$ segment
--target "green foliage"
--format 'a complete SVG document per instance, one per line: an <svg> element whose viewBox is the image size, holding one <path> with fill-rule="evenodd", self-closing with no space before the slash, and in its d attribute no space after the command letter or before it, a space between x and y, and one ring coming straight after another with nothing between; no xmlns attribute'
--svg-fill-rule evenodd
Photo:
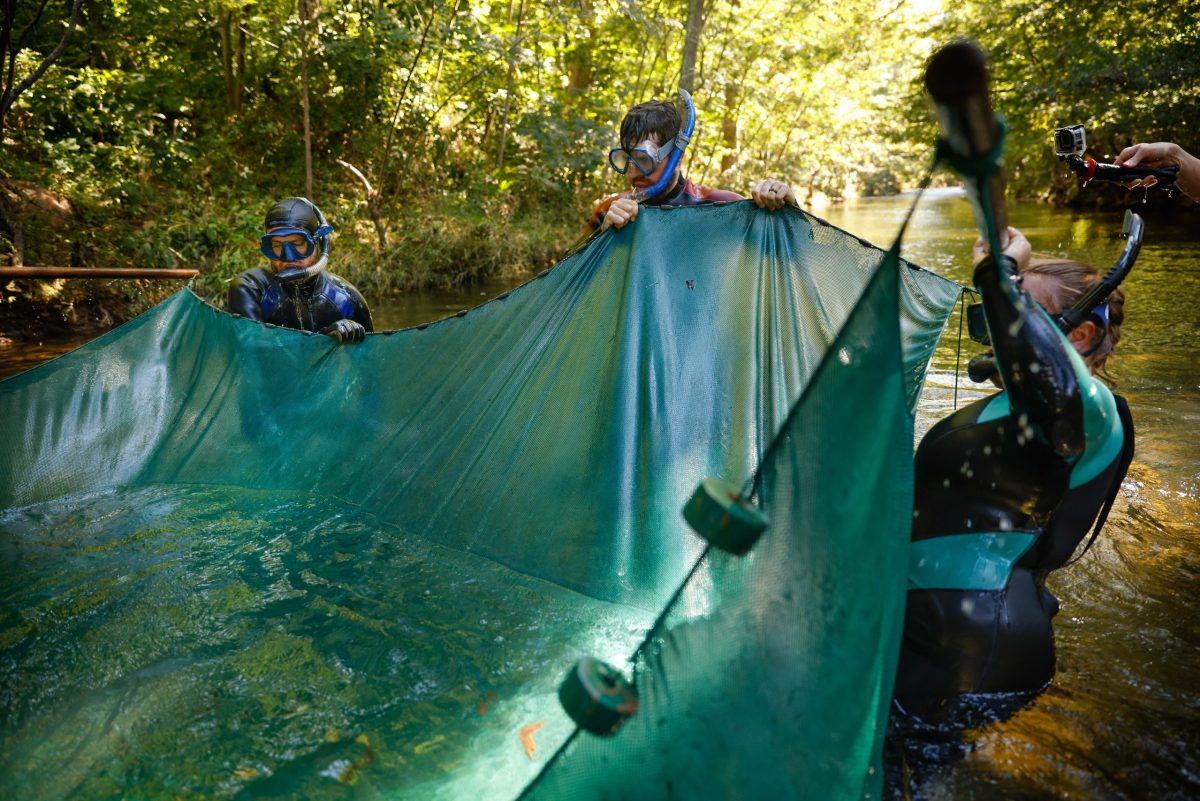
<svg viewBox="0 0 1200 801"><path fill-rule="evenodd" d="M380 0L318 3L314 19L302 21L293 0L124 0L89 4L67 50L5 117L0 179L32 182L71 198L78 212L69 229L36 231L70 245L27 241L28 256L66 253L85 264L197 265L215 295L236 271L258 263L254 241L262 209L279 196L305 193L303 74L309 72L315 201L338 221L337 266L381 290L475 279L524 261L535 268L574 239L591 201L622 186L604 160L624 110L636 101L675 94L688 5L687 0L582 0L578 3ZM1084 10L1045 0L707 0L694 92L700 121L685 167L693 179L745 193L752 182L771 175L791 181L802 201L911 187L928 165L934 129L918 83L923 62L936 45L962 33L978 38L992 54L997 106L1010 121L1009 182L1019 193L1069 201L1077 184L1053 158L1048 134L1056 125L1084 122L1098 155L1111 155L1134 140L1175 139L1193 150L1200 117L1200 0L1162 4L1123 0ZM70 7L53 3L16 58L17 75L27 75L58 42ZM376 193L369 208L364 185L341 161L361 171ZM377 236L372 209L390 235L385 249Z"/></svg>
<svg viewBox="0 0 1200 801"><path fill-rule="evenodd" d="M1006 163L1010 187L1018 193L1068 203L1079 196L1078 181L1056 161L1049 139L1053 128L1080 123L1086 125L1091 153L1098 159L1110 158L1137 141L1176 141L1194 153L1200 148L1197 130L1200 118L1200 0L1184 0L1162 4L1133 0L1118 0L1085 8L1036 0L965 0L933 30L938 39L965 34L978 39L990 53L996 108L1006 116L1010 129ZM910 91L911 115L916 118L917 91ZM1105 197L1097 187L1091 187L1088 197Z"/></svg>

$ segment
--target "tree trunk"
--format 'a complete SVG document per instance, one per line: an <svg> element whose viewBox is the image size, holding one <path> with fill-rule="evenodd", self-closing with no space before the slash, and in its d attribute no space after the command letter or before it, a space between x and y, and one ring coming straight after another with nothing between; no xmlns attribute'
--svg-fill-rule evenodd
<svg viewBox="0 0 1200 801"><path fill-rule="evenodd" d="M7 228L11 235L10 241L13 249L13 266L20 267L24 265L24 241L22 224L9 216L7 208L4 202L2 190L0 190L0 224Z"/></svg>
<svg viewBox="0 0 1200 801"><path fill-rule="evenodd" d="M726 150L721 159L721 172L725 173L735 165L737 160L738 136L737 102L738 98L738 84L728 83L725 89L725 114L722 127L724 143Z"/></svg>
<svg viewBox="0 0 1200 801"><path fill-rule="evenodd" d="M233 11L227 8L221 16L221 42L223 73L225 92L226 106L227 112L233 113L233 60L231 31Z"/></svg>
<svg viewBox="0 0 1200 801"><path fill-rule="evenodd" d="M580 17L585 27L586 35L581 42L567 45L564 65L568 78L568 83L566 88L567 102L573 107L582 107L588 95L594 75L593 52L597 38L596 21L594 9L591 0L580 0Z"/></svg>
<svg viewBox="0 0 1200 801"><path fill-rule="evenodd" d="M298 0L298 11L301 22L302 99L305 163L305 197L313 201L312 171L312 144L310 116L309 35L309 26L311 18L315 16L315 2L311 0Z"/></svg>
<svg viewBox="0 0 1200 801"><path fill-rule="evenodd" d="M514 88L517 58L516 51L521 38L521 30L525 0L521 0L517 13L515 33L510 46L509 65L504 106L501 113L499 128L499 140L496 172L503 171L506 146L508 117L511 106L512 96Z"/></svg>
<svg viewBox="0 0 1200 801"><path fill-rule="evenodd" d="M699 44L702 33L704 9L704 0L689 0L685 34L685 39L679 88L690 93L694 91L696 75L696 64Z"/></svg>
<svg viewBox="0 0 1200 801"><path fill-rule="evenodd" d="M9 51L14 19L16 11L16 0L0 0L3 4L4 13L0 19L0 144L3 140L3 115L6 110L5 104L13 84L16 54Z"/></svg>
<svg viewBox="0 0 1200 801"><path fill-rule="evenodd" d="M388 167L392 150L392 144L401 112L410 84L422 58L430 29L436 16L436 9L431 9L423 29L421 39L408 71L393 113L389 130L384 146L381 165L377 173L380 183L379 193L383 193L388 181Z"/></svg>
<svg viewBox="0 0 1200 801"><path fill-rule="evenodd" d="M310 119L309 88L308 53L307 42L307 29L302 36L302 94L305 165L305 195L311 202L313 198L312 177L312 149Z"/></svg>
<svg viewBox="0 0 1200 801"><path fill-rule="evenodd" d="M443 40L439 49L431 95L436 97L438 93L442 76L444 56L446 54L448 38ZM459 8L462 0L454 0L454 4L450 12L449 19L449 23L453 23L457 16Z"/></svg>
<svg viewBox="0 0 1200 801"><path fill-rule="evenodd" d="M644 85L641 79L642 71L640 66L635 93L627 100L626 105L630 106L649 99L647 95L654 83L655 71L659 63L667 54L671 40L672 28L666 26L658 45L654 50L650 64L645 73L645 80Z"/></svg>
<svg viewBox="0 0 1200 801"><path fill-rule="evenodd" d="M240 8L237 17L237 38L234 80L234 110L236 114L240 115L243 109L243 94L246 66L246 31L244 23L245 10Z"/></svg>

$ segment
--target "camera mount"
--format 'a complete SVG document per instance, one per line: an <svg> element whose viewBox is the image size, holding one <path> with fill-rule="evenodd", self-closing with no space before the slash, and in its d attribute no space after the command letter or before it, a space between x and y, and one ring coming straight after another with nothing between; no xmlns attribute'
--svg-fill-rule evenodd
<svg viewBox="0 0 1200 801"><path fill-rule="evenodd" d="M1054 130L1053 138L1056 155L1086 184L1093 180L1122 183L1152 177L1156 179L1157 183L1170 191L1174 186L1179 168L1176 164L1163 168L1156 168L1140 166L1125 167L1110 163L1098 162L1090 157L1083 157L1086 150L1086 139L1084 125L1075 125Z"/></svg>

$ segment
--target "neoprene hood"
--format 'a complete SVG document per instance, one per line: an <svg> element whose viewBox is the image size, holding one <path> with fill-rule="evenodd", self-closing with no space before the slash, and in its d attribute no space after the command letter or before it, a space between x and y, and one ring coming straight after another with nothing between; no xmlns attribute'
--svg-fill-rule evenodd
<svg viewBox="0 0 1200 801"><path fill-rule="evenodd" d="M309 199L298 197L290 197L279 201L270 208L265 216L264 230L268 231L274 228L298 228L306 231L315 238L323 238L332 232L332 228L327 222L320 210Z"/></svg>

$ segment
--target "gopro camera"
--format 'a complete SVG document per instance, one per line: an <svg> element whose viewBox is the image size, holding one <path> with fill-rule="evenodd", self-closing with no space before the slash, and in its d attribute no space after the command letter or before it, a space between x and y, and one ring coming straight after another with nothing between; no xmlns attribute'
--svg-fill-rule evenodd
<svg viewBox="0 0 1200 801"><path fill-rule="evenodd" d="M1082 156L1086 150L1085 130L1083 125L1075 125L1054 130L1054 143L1056 155L1060 157L1075 156Z"/></svg>

